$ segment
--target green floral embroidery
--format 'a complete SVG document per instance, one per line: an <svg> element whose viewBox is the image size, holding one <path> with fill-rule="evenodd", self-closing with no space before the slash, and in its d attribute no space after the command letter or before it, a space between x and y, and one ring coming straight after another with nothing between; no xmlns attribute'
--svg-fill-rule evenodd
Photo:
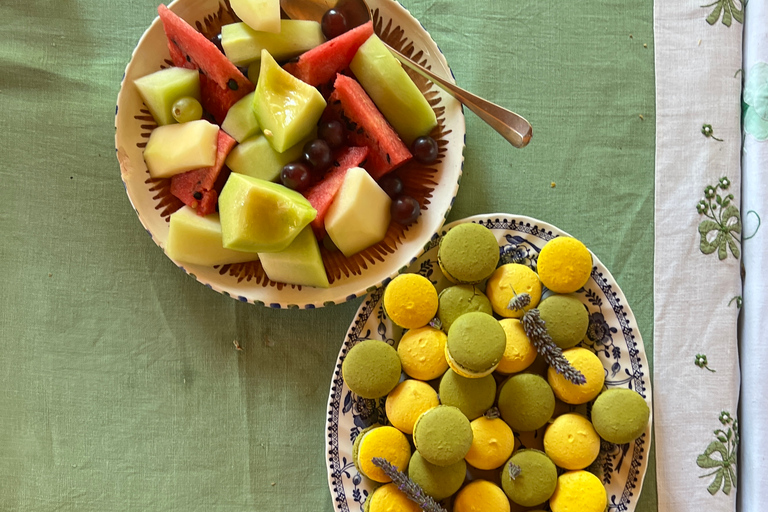
<svg viewBox="0 0 768 512"><path fill-rule="evenodd" d="M705 469L717 468L712 472L699 477L706 478L715 475L714 479L707 489L710 494L715 495L721 488L724 494L729 495L732 489L737 484L736 475L737 451L739 442L738 421L732 417L728 411L722 411L719 420L726 430L717 428L714 432L716 440L711 442L703 454L698 456L696 462L699 467ZM714 456L719 454L719 457Z"/></svg>
<svg viewBox="0 0 768 512"><path fill-rule="evenodd" d="M701 131L704 136L708 138L712 138L717 141L721 141L722 142L723 140L719 138L714 136L713 131L712 125L708 124L704 124L702 127Z"/></svg>
<svg viewBox="0 0 768 512"><path fill-rule="evenodd" d="M728 305L730 308L730 306L735 300L737 309L741 308L743 304L743 300L742 296L735 296L729 301Z"/></svg>
<svg viewBox="0 0 768 512"><path fill-rule="evenodd" d="M700 368L704 368L708 370L713 373L717 371L711 369L706 365L708 365L707 356L703 354L697 354L695 357L695 365L699 367Z"/></svg>
<svg viewBox="0 0 768 512"><path fill-rule="evenodd" d="M744 7L747 2L740 0L717 0L713 3L701 6L705 8L715 6L714 10L712 12L706 19L707 23L714 25L722 15L722 23L730 28L733 19L743 24L744 18ZM737 2L740 8L736 7Z"/></svg>
<svg viewBox="0 0 768 512"><path fill-rule="evenodd" d="M710 254L716 251L720 260L726 259L729 249L735 258L740 258L740 249L736 243L740 244L740 239L736 236L741 234L741 222L738 208L730 202L734 199L733 193L722 196L718 193L718 189L725 191L730 187L731 183L727 177L722 177L715 186L708 185L704 190L704 198L697 205L698 214L704 215L710 219L701 222L698 229L701 237L700 244L700 249L703 254Z"/></svg>

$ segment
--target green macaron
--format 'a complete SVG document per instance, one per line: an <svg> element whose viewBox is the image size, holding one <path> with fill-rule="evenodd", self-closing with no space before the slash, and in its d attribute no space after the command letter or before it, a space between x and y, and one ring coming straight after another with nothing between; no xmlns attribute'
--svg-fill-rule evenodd
<svg viewBox="0 0 768 512"><path fill-rule="evenodd" d="M490 374L499 364L506 348L506 334L499 321L489 314L481 312L471 312L462 315L454 321L448 333L445 351L449 366L460 375L469 378L479 378Z"/></svg>
<svg viewBox="0 0 768 512"><path fill-rule="evenodd" d="M364 340L351 348L344 359L342 366L342 376L349 389L360 397L368 399L375 399L385 396L398 384L401 374L401 365L399 357L395 349L384 341L376 340Z"/></svg>
<svg viewBox="0 0 768 512"><path fill-rule="evenodd" d="M460 489L466 477L466 463L463 458L450 465L444 466L440 466L432 464L423 457L420 452L416 451L412 456L408 468L408 475L411 480L422 488L425 493L438 501L448 498Z"/></svg>
<svg viewBox="0 0 768 512"><path fill-rule="evenodd" d="M594 402L591 413L592 423L597 433L606 441L617 444L624 444L636 440L645 430L650 417L650 409L644 398L634 390L624 388L607 390L601 393Z"/></svg>
<svg viewBox="0 0 768 512"><path fill-rule="evenodd" d="M502 384L498 400L498 406L503 420L515 431L519 432L534 431L544 426L552 417L555 407L555 398L553 390L546 380L538 375L527 373L520 373L510 377Z"/></svg>
<svg viewBox="0 0 768 512"><path fill-rule="evenodd" d="M584 339L589 325L589 314L583 303L575 295L560 295L556 294L548 297L538 305L540 315L546 326L547 332L555 343L562 349L572 348Z"/></svg>
<svg viewBox="0 0 768 512"><path fill-rule="evenodd" d="M446 332L448 332L452 324L457 318L466 313L479 311L489 314L493 314L493 310L489 299L477 286L471 285L456 285L445 288L439 295L439 302L437 315L442 325L442 329Z"/></svg>
<svg viewBox="0 0 768 512"><path fill-rule="evenodd" d="M464 458L471 446L473 438L473 433L468 419L457 407L441 405L423 412L415 423L413 433L413 441L416 448L427 461L438 466L449 466Z"/></svg>
<svg viewBox="0 0 768 512"><path fill-rule="evenodd" d="M465 223L456 226L449 230L441 240L438 251L438 263L445 276L451 281L458 284L471 284L480 282L489 277L495 269L499 260L499 245L492 231L481 224Z"/></svg>
<svg viewBox="0 0 768 512"><path fill-rule="evenodd" d="M532 507L543 503L551 497L557 485L557 467L547 455L539 450L529 449L521 449L514 453L507 463L502 467L501 480L503 490L512 501L524 507ZM510 462L520 470L513 479L510 469Z"/></svg>
<svg viewBox="0 0 768 512"><path fill-rule="evenodd" d="M439 397L442 404L456 407L471 420L478 418L494 405L496 393L496 382L492 374L476 379L470 379L461 376L449 368L441 379L439 386Z"/></svg>

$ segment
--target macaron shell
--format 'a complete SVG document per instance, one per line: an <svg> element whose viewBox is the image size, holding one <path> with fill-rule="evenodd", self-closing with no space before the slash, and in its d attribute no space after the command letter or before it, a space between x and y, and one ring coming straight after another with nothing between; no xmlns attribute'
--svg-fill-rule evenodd
<svg viewBox="0 0 768 512"><path fill-rule="evenodd" d="M492 374L481 378L466 378L449 369L440 380L439 389L439 396L442 404L457 407L470 421L481 416L494 405L496 394L496 382Z"/></svg>
<svg viewBox="0 0 768 512"><path fill-rule="evenodd" d="M486 480L473 480L461 489L454 499L453 506L453 512L510 512L510 504L503 490L498 486Z"/></svg>
<svg viewBox="0 0 768 512"><path fill-rule="evenodd" d="M408 474L409 478L421 487L424 492L435 500L440 501L451 496L459 490L465 479L466 475L466 462L462 459L455 463L448 466L439 466L429 463L418 451L414 453L408 468Z"/></svg>
<svg viewBox="0 0 768 512"><path fill-rule="evenodd" d="M403 335L396 349L402 363L402 367L406 374L415 379L426 381L440 377L448 368L448 363L445 354L445 348L447 341L447 335L442 331L429 326L409 330Z"/></svg>
<svg viewBox="0 0 768 512"><path fill-rule="evenodd" d="M590 421L582 415L573 413L568 413L557 417L547 429L544 435L544 451L557 466L567 470L578 470L586 468L597 458L600 448L600 438Z"/></svg>
<svg viewBox="0 0 768 512"><path fill-rule="evenodd" d="M404 434L392 426L382 426L366 432L358 445L356 463L361 473L372 480L379 482L390 482L391 478L384 473L382 469L373 464L372 458L380 457L388 461L400 471L404 471L407 466L411 456L410 444Z"/></svg>
<svg viewBox="0 0 768 512"><path fill-rule="evenodd" d="M557 485L557 469L555 465L544 453L537 450L523 449L516 452L502 468L501 475L501 482L505 493L513 502L526 507L531 507L539 505L547 501L553 494ZM521 469L520 474L513 480L509 474L508 465L510 461Z"/></svg>
<svg viewBox="0 0 768 512"><path fill-rule="evenodd" d="M466 223L452 227L441 240L438 251L438 263L446 278L452 282L459 284L473 284L484 280L494 272L499 259L499 245L492 231L484 226L472 223Z"/></svg>
<svg viewBox="0 0 768 512"><path fill-rule="evenodd" d="M437 315L441 322L443 331L448 332L452 324L457 318L463 314L471 312L483 312L489 314L493 314L493 309L489 300L483 292L476 285L455 285L446 288L441 291L438 296L439 301Z"/></svg>
<svg viewBox="0 0 768 512"><path fill-rule="evenodd" d="M576 346L585 338L589 324L589 314L583 303L575 295L552 295L541 301L538 307L542 320L544 320L548 334L561 349L566 349Z"/></svg>
<svg viewBox="0 0 768 512"><path fill-rule="evenodd" d="M500 418L493 419L482 416L471 422L473 437L472 445L465 458L470 465L481 470L492 470L498 468L508 460L512 453L515 445L514 435L510 427Z"/></svg>
<svg viewBox="0 0 768 512"><path fill-rule="evenodd" d="M384 341L376 340L364 340L352 347L345 357L342 366L342 376L349 389L360 397L368 399L374 399L382 397L389 393L399 382L401 374L401 364L396 350Z"/></svg>
<svg viewBox="0 0 768 512"><path fill-rule="evenodd" d="M537 430L543 426L551 419L555 406L555 395L546 380L536 374L522 373L511 376L502 385L498 400L498 406L502 417L513 430L520 432Z"/></svg>
<svg viewBox="0 0 768 512"><path fill-rule="evenodd" d="M600 394L593 404L591 415L593 424L598 434L606 441L617 444L623 444L631 442L640 437L646 428L650 417L650 409L644 398L635 391L628 389L610 389Z"/></svg>
<svg viewBox="0 0 768 512"><path fill-rule="evenodd" d="M535 347L526 334L520 320L512 318L506 318L499 321L500 324L505 331L506 339L505 351L499 364L496 369L497 373L505 374L518 373L528 368L536 360L537 354Z"/></svg>
<svg viewBox="0 0 768 512"><path fill-rule="evenodd" d="M604 512L607 505L607 494L604 486L600 479L591 473L584 470L567 472L558 477L556 489L549 501L552 512Z"/></svg>
<svg viewBox="0 0 768 512"><path fill-rule="evenodd" d="M583 243L572 237L561 236L551 240L545 244L539 254L537 262L537 271L542 283L553 292L565 294L575 292L584 286L590 278L593 263L591 254Z"/></svg>
<svg viewBox="0 0 768 512"><path fill-rule="evenodd" d="M438 303L438 296L433 284L426 277L413 273L399 275L389 283L385 289L383 301L385 311L389 317L396 325L408 329L415 329L427 325L434 317L437 311Z"/></svg>
<svg viewBox="0 0 768 512"><path fill-rule="evenodd" d="M451 367L460 369L459 373L471 377L481 377L493 371L499 363L504 353L506 346L506 335L503 328L493 316L479 312L465 313L453 323L447 337L446 352L446 358Z"/></svg>
<svg viewBox="0 0 768 512"><path fill-rule="evenodd" d="M389 483L374 490L365 503L365 512L423 512L418 504L410 499L393 483Z"/></svg>
<svg viewBox="0 0 768 512"><path fill-rule="evenodd" d="M503 265L497 268L488 280L486 286L486 294L490 301L495 313L502 317L513 318L521 318L524 312L536 307L539 303L542 293L542 286L539 278L535 272L526 265L512 263ZM528 294L531 300L529 305L525 307L523 311L516 311L508 308L509 303L515 295Z"/></svg>
<svg viewBox="0 0 768 512"><path fill-rule="evenodd" d="M385 405L387 417L392 425L404 433L411 436L415 423L419 416L428 410L439 405L438 395L432 387L424 382L412 379L408 379L400 383L387 397Z"/></svg>
<svg viewBox="0 0 768 512"><path fill-rule="evenodd" d="M419 418L414 426L413 441L416 448L426 461L439 466L449 466L464 458L472 443L472 431L469 420L458 408L444 405L440 405L423 413Z"/></svg>
<svg viewBox="0 0 768 512"><path fill-rule="evenodd" d="M605 377L605 370L597 355L589 349L579 347L563 350L563 355L573 367L581 372L587 380L585 384L574 384L558 373L551 366L548 370L547 379L558 399L570 404L582 404L593 400L603 389Z"/></svg>

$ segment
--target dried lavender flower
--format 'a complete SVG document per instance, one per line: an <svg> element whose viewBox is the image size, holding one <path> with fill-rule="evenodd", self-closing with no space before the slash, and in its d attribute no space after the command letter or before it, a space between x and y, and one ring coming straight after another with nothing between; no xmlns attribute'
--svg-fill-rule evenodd
<svg viewBox="0 0 768 512"><path fill-rule="evenodd" d="M489 409L484 413L484 417L488 419L496 419L500 418L500 412L499 408L494 406Z"/></svg>
<svg viewBox="0 0 768 512"><path fill-rule="evenodd" d="M562 349L555 344L548 333L546 327L544 320L540 318L540 313L538 309L534 308L524 314L521 321L524 331L539 353L551 367L569 381L577 385L582 385L587 382L583 374L572 366L562 354Z"/></svg>
<svg viewBox="0 0 768 512"><path fill-rule="evenodd" d="M513 288L514 297L508 302L507 309L514 311L521 311L531 303L531 296L527 293L523 293L518 295Z"/></svg>
<svg viewBox="0 0 768 512"><path fill-rule="evenodd" d="M441 506L431 497L427 495L419 485L414 482L405 474L401 472L394 466L385 459L380 457L376 457L372 459L373 464L382 469L384 473L388 476L409 499L419 505L421 509L427 512L446 512L446 510Z"/></svg>
<svg viewBox="0 0 768 512"><path fill-rule="evenodd" d="M510 478L514 481L522 472L522 468L511 461L508 462L507 468Z"/></svg>

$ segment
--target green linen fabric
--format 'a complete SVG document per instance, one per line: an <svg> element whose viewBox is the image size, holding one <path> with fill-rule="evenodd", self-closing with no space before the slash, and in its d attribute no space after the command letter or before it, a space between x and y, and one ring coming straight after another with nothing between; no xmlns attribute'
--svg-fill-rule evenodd
<svg viewBox="0 0 768 512"><path fill-rule="evenodd" d="M4 278L0 292L0 511L332 511L324 455L326 407L329 385L340 344L361 300L315 311L273 310L237 302L203 287L174 266L144 232L123 191L113 147L115 102L123 70L137 41L155 16L156 3L150 0L3 0L0 4L0 106L5 128L0 144L0 266ZM654 134L653 4L649 1L509 1L403 0L444 51L460 85L525 115L535 128L531 146L517 151L468 111L464 179L449 220L480 213L508 212L542 219L582 239L611 270L635 314L651 362L653 350L652 322ZM652 456L637 511L656 511L655 468Z"/></svg>

